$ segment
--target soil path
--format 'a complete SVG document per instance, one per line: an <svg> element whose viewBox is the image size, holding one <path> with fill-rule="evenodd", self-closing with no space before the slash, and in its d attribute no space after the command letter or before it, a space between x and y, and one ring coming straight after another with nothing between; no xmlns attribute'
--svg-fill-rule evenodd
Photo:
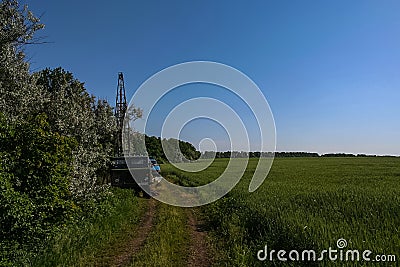
<svg viewBox="0 0 400 267"><path fill-rule="evenodd" d="M143 246L148 236L153 229L154 221L157 211L157 200L151 198L147 203L148 207L140 222L136 228L132 233L126 233L131 236L131 237L126 241L116 247L113 247L113 256L104 261L100 264L95 264L95 266L111 266L115 267L128 266L132 261L133 257ZM194 267L210 267L212 264L212 258L207 241L207 234L204 223L198 220L195 211L192 209L186 209L187 222L190 239L190 243L187 249L189 256L188 254L187 266Z"/></svg>
<svg viewBox="0 0 400 267"><path fill-rule="evenodd" d="M190 232L191 242L189 249L189 253L188 266L193 267L207 267L211 266L212 262L211 260L211 256L209 252L207 243L206 238L207 233L206 233L204 224L200 221L197 220L195 215L192 210L187 210L188 223Z"/></svg>
<svg viewBox="0 0 400 267"><path fill-rule="evenodd" d="M135 232L135 236L130 240L121 248L119 252L113 259L110 266L117 267L129 265L131 261L134 254L137 253L144 243L147 237L151 231L153 226L153 220L155 216L156 210L156 200L150 199L148 202L148 208L137 228Z"/></svg>

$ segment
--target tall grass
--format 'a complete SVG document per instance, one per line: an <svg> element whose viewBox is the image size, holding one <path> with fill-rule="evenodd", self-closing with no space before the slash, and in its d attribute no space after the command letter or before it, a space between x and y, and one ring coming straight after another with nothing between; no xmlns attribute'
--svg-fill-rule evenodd
<svg viewBox="0 0 400 267"><path fill-rule="evenodd" d="M49 241L46 250L32 261L32 266L86 266L101 265L105 261L107 256L112 256L112 248L115 242L122 242L127 232L131 232L135 228L144 212L144 200L134 197L132 191L114 188L110 196L100 202L92 206L93 210L88 210L69 224L53 239Z"/></svg>
<svg viewBox="0 0 400 267"><path fill-rule="evenodd" d="M255 254L266 245L271 249L297 250L312 249L319 252L330 247L336 248L336 241L342 237L349 243L346 249L371 250L374 254L396 254L398 260L400 256L400 158L290 158L288 159L276 159L268 177L260 188L255 193L249 193L247 189L256 165L257 159L251 159L243 179L228 195L216 202L203 208L203 213L209 224L217 256L216 265L227 266L296 266L317 264L313 262L293 262L270 261L260 262ZM163 170L183 179L183 183L202 184L214 179L226 166L228 160L216 160L210 169L194 174L182 172L169 166L163 166ZM319 266L333 266L339 263L326 260L318 263ZM341 262L339 264L353 266L355 262ZM358 267L366 262L356 262Z"/></svg>
<svg viewBox="0 0 400 267"><path fill-rule="evenodd" d="M185 266L188 255L188 245L190 241L188 230L186 214L184 208L176 207L160 203L155 217L154 228L147 239L142 249L134 257L131 266L159 266L166 267Z"/></svg>

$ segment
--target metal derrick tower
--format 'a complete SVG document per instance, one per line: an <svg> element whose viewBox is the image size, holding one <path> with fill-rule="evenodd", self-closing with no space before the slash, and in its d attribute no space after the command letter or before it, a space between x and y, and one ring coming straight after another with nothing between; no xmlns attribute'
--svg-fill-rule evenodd
<svg viewBox="0 0 400 267"><path fill-rule="evenodd" d="M116 100L115 116L117 121L117 127L118 127L116 139L116 145L115 152L117 157L123 156L122 134L124 129L124 122L125 116L127 109L126 93L125 90L123 74L124 73L120 72L118 74L118 82Z"/></svg>

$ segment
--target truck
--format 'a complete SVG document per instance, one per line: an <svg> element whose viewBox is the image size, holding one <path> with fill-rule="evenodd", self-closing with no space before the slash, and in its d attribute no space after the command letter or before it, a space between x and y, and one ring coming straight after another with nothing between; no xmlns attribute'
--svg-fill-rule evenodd
<svg viewBox="0 0 400 267"><path fill-rule="evenodd" d="M116 187L133 189L134 193L138 195L141 195L146 198L150 198L150 185L153 179L152 174L152 166L150 161L148 157L144 156L125 156L121 157L115 157L111 158L110 177L111 175L111 185Z"/></svg>
<svg viewBox="0 0 400 267"><path fill-rule="evenodd" d="M159 173L161 172L160 166L159 165L156 160L157 159L155 159L151 157L149 157L149 159L152 165L152 169Z"/></svg>

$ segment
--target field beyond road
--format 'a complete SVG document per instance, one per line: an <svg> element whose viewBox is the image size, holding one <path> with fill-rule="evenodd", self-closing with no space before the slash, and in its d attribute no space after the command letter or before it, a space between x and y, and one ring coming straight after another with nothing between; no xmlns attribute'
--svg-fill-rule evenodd
<svg viewBox="0 0 400 267"><path fill-rule="evenodd" d="M362 253L367 250L371 251L369 257L375 266L396 266L400 256L400 158L378 157L374 158L276 158L267 178L257 191L248 193L248 187L258 160L251 159L241 180L232 191L222 198L210 204L196 208L185 208L170 206L151 199L144 199L133 195L130 189L113 189L111 194L90 218L67 225L47 246L47 250L35 257L31 266L226 266L370 266L371 262L362 261ZM196 173L183 172L168 164L161 165L162 175L174 183L189 186L205 184L217 178L226 168L229 159L216 159L207 169ZM321 261L321 252L335 249L336 260L331 260L327 252ZM286 251L284 262L277 257L280 250ZM387 261L377 263L376 256ZM356 257L355 250L359 251L359 262ZM306 260L300 260L305 250ZM315 259L309 251L316 251ZM299 253L299 261L296 257L294 250Z"/></svg>
<svg viewBox="0 0 400 267"><path fill-rule="evenodd" d="M222 199L201 208L202 214L209 228L209 234L215 257L215 265L240 266L264 266L268 265L307 266L315 264L321 266L355 265L362 266L366 261L352 262L330 261L326 255L323 261L315 262L290 261L284 262L278 260L275 251L274 262L268 260L262 261L257 260L257 252L267 245L269 250L284 250L288 251L316 250L318 259L320 251L331 249L338 249L337 244L338 239L344 239L347 243L343 250L372 251L371 258L377 255L395 255L399 261L400 241L400 158L379 157L375 158L276 158L269 175L260 188L252 194L247 191L248 187L258 159L250 159L247 170L238 185ZM227 165L228 159L217 159L211 166L202 172L190 173L179 171L171 165L161 166L164 174L181 184L194 186L207 183L217 178Z"/></svg>

